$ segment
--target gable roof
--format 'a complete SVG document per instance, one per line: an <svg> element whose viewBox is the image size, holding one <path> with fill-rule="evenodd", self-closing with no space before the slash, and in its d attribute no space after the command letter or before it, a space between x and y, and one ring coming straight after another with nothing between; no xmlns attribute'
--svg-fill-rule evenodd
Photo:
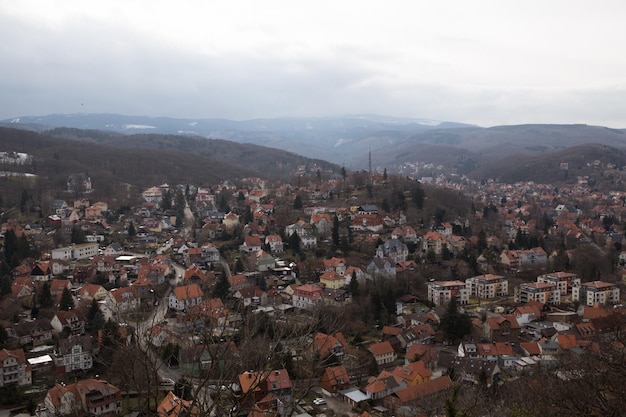
<svg viewBox="0 0 626 417"><path fill-rule="evenodd" d="M369 346L368 349L374 356L378 356L387 354L391 354L395 351L389 341L385 341L383 342L375 343Z"/></svg>
<svg viewBox="0 0 626 417"><path fill-rule="evenodd" d="M179 300L185 300L193 298L201 297L203 296L202 291L197 284L189 284L191 285L176 287L174 289L174 293L175 297Z"/></svg>
<svg viewBox="0 0 626 417"><path fill-rule="evenodd" d="M409 387L405 389L397 391L394 395L398 397L401 402L405 403L444 391L452 385L451 379L446 375L442 376L442 377Z"/></svg>

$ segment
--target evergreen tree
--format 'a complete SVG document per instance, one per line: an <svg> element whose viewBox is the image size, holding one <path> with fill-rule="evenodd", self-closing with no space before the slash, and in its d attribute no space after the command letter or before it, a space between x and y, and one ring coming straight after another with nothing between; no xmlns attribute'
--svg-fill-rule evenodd
<svg viewBox="0 0 626 417"><path fill-rule="evenodd" d="M161 208L165 211L170 210L172 207L172 198L171 194L169 190L167 190L163 192L161 202Z"/></svg>
<svg viewBox="0 0 626 417"><path fill-rule="evenodd" d="M333 245L338 246L339 246L340 242L339 225L339 221L338 216L335 215L333 218L332 231L331 230L332 235L332 239Z"/></svg>
<svg viewBox="0 0 626 417"><path fill-rule="evenodd" d="M236 274L240 273L244 271L244 265L241 257L239 257L236 262L235 265L234 271Z"/></svg>
<svg viewBox="0 0 626 417"><path fill-rule="evenodd" d="M359 284L357 280L356 272L354 271L353 270L351 277L348 288L351 295L354 297L358 296L359 292Z"/></svg>
<svg viewBox="0 0 626 417"><path fill-rule="evenodd" d="M7 275L3 274L0 278L0 296L3 296L11 293L11 286L12 282L10 277Z"/></svg>
<svg viewBox="0 0 626 417"><path fill-rule="evenodd" d="M87 321L89 324L93 323L93 322L96 317L96 316L100 310L97 302L95 298L92 298L92 300L89 309L87 313Z"/></svg>
<svg viewBox="0 0 626 417"><path fill-rule="evenodd" d="M5 260L9 265L9 269L12 269L19 265L19 259L17 259L17 263L14 265L14 255L16 255L18 251L18 240L17 236L13 230L11 229L6 231L4 239L4 250Z"/></svg>
<svg viewBox="0 0 626 417"><path fill-rule="evenodd" d="M132 238L137 235L136 229L133 222L130 222L128 229L128 236Z"/></svg>
<svg viewBox="0 0 626 417"><path fill-rule="evenodd" d="M412 200L418 209L423 209L424 202L425 198L425 194L424 190L420 184L418 184L420 183L416 184L412 191Z"/></svg>
<svg viewBox="0 0 626 417"><path fill-rule="evenodd" d="M461 340L466 335L471 334L471 319L467 314L459 312L456 299L453 297L449 303L445 312L441 318L440 328L443 332L444 339L454 344Z"/></svg>
<svg viewBox="0 0 626 417"><path fill-rule="evenodd" d="M73 226L71 230L71 243L76 244L82 244L86 242L86 237L85 233L80 226Z"/></svg>
<svg viewBox="0 0 626 417"><path fill-rule="evenodd" d="M224 274L222 274L216 284L214 288L212 296L220 299L225 302L228 297L230 288L230 284L228 281L228 277Z"/></svg>
<svg viewBox="0 0 626 417"><path fill-rule="evenodd" d="M73 298L69 289L67 287L63 290L59 306L60 310L68 311L74 308L75 307Z"/></svg>
<svg viewBox="0 0 626 417"><path fill-rule="evenodd" d="M295 210L299 210L302 209L303 205L302 200L302 198L299 194L295 196L293 207Z"/></svg>
<svg viewBox="0 0 626 417"><path fill-rule="evenodd" d="M44 282L39 293L38 301L40 306L44 308L48 308L52 306L53 304L52 296L50 290L50 285L48 282Z"/></svg>
<svg viewBox="0 0 626 417"><path fill-rule="evenodd" d="M292 234L288 239L288 245L291 250L295 253L299 253L301 252L300 245L300 239L297 233L292 233Z"/></svg>

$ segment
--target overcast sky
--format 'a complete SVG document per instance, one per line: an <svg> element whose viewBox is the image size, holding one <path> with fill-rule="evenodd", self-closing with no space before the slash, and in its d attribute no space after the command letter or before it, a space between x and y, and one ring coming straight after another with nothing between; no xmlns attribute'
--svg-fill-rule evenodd
<svg viewBox="0 0 626 417"><path fill-rule="evenodd" d="M114 113L156 116L242 119L294 116L329 116L364 113L472 123L484 126L526 123L581 123L626 128L626 4L623 0L583 1L572 0L478 1L402 1L336 0L332 1L262 0L239 1L82 0L0 0L0 119L55 113Z"/></svg>

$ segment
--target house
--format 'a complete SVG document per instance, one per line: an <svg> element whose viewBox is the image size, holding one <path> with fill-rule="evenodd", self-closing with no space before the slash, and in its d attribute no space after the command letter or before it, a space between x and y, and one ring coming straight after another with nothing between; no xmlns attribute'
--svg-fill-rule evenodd
<svg viewBox="0 0 626 417"><path fill-rule="evenodd" d="M106 247L103 252L104 257L105 256L118 256L123 254L124 253L124 249L121 244L117 242L113 242Z"/></svg>
<svg viewBox="0 0 626 417"><path fill-rule="evenodd" d="M483 324L483 336L489 340L494 341L506 341L510 340L515 341L518 339L520 331L520 326L514 314L497 317L488 316Z"/></svg>
<svg viewBox="0 0 626 417"><path fill-rule="evenodd" d="M377 214L368 214L364 213L362 214L357 214L353 219L350 228L355 231L371 232L376 233L382 232L384 228L384 222L381 216Z"/></svg>
<svg viewBox="0 0 626 417"><path fill-rule="evenodd" d="M51 259L70 260L76 260L87 259L91 257L97 256L99 248L98 243L85 243L81 244L73 244L70 246L53 249L51 252Z"/></svg>
<svg viewBox="0 0 626 417"><path fill-rule="evenodd" d="M503 276L491 274L483 274L466 279L466 286L470 291L470 295L480 299L489 299L497 297L504 297L508 296L508 280Z"/></svg>
<svg viewBox="0 0 626 417"><path fill-rule="evenodd" d="M103 286L95 284L84 284L78 291L78 295L83 299L88 300L95 299L98 301L104 301L108 296L108 292Z"/></svg>
<svg viewBox="0 0 626 417"><path fill-rule="evenodd" d="M269 394L283 398L288 402L290 401L292 392L292 384L288 373L286 369L278 369L280 370L262 371L247 371L239 375L238 379L243 398L244 404L254 404L260 401Z"/></svg>
<svg viewBox="0 0 626 417"><path fill-rule="evenodd" d="M276 266L276 259L272 255L262 250L253 254L256 264L257 271L262 272L268 271L272 269Z"/></svg>
<svg viewBox="0 0 626 417"><path fill-rule="evenodd" d="M199 412L191 400L185 400L178 397L171 391L169 390L157 407L157 417L174 417L191 416L191 417L199 415Z"/></svg>
<svg viewBox="0 0 626 417"><path fill-rule="evenodd" d="M262 248L262 244L261 240L259 236L253 236L255 235L251 236L247 236L245 237L244 242L240 247L240 251L250 253L260 251Z"/></svg>
<svg viewBox="0 0 626 417"><path fill-rule="evenodd" d="M232 212L228 212L224 217L222 221L222 223L226 229L231 230L235 228L239 223L239 220L240 216Z"/></svg>
<svg viewBox="0 0 626 417"><path fill-rule="evenodd" d="M391 234L391 239L400 239L405 242L412 243L418 243L418 238L417 233L413 227L406 225L405 225L394 228Z"/></svg>
<svg viewBox="0 0 626 417"><path fill-rule="evenodd" d="M62 333L66 328L70 335L81 335L85 333L85 320L79 310L72 310L66 311L62 310L58 310L53 318L50 322L54 333L57 335Z"/></svg>
<svg viewBox="0 0 626 417"><path fill-rule="evenodd" d="M413 406L421 400L430 396L445 392L452 386L452 381L448 375L443 375L445 376L416 385L408 387L402 390L399 390L388 396L384 400L384 405L390 413L394 413L402 407L404 408Z"/></svg>
<svg viewBox="0 0 626 417"><path fill-rule="evenodd" d="M288 237L292 236L295 232L301 239L304 235L306 235L310 234L309 229L309 225L304 222L304 221L300 219L296 223L289 225L285 227L285 233L287 237Z"/></svg>
<svg viewBox="0 0 626 417"><path fill-rule="evenodd" d="M349 388L350 386L350 378L348 373L344 365L334 366L325 368L321 378L320 379L320 385L324 390L332 395Z"/></svg>
<svg viewBox="0 0 626 417"><path fill-rule="evenodd" d="M75 414L80 411L80 405L77 399L74 385L67 386L64 384L57 384L53 388L49 389L44 400L44 405L46 410L50 415L59 416L63 416Z"/></svg>
<svg viewBox="0 0 626 417"><path fill-rule="evenodd" d="M314 336L312 346L312 350L313 356L316 356L323 360L330 355L334 355L338 360L343 360L345 354L349 348L349 345L343 334L339 332L334 334L326 334L318 331Z"/></svg>
<svg viewBox="0 0 626 417"><path fill-rule="evenodd" d="M515 298L514 299L516 303L526 303L530 301L547 304L557 305L561 303L561 296L562 292L557 283L551 282L535 282L531 283L523 283L516 287L514 293Z"/></svg>
<svg viewBox="0 0 626 417"><path fill-rule="evenodd" d="M53 328L49 320L41 318L33 320L27 320L25 319L16 324L12 324L6 329L8 337L17 339L19 347L29 344L36 346L47 344L53 340Z"/></svg>
<svg viewBox="0 0 626 417"><path fill-rule="evenodd" d="M341 288L345 286L345 278L341 275L335 271L331 270L323 273L320 277L320 282L324 287L326 289L337 289Z"/></svg>
<svg viewBox="0 0 626 417"><path fill-rule="evenodd" d="M23 350L21 349L10 350L4 349L0 350L0 387L4 387L10 384L15 384L19 386L31 385L32 381L32 373L31 366L27 361Z"/></svg>
<svg viewBox="0 0 626 417"><path fill-rule="evenodd" d="M68 192L79 194L86 193L90 193L92 190L92 183L90 178L87 174L83 173L79 173L77 174L71 174L68 178L66 184Z"/></svg>
<svg viewBox="0 0 626 417"><path fill-rule="evenodd" d="M323 267L326 272L332 271L336 272L341 276L345 275L346 269L347 271L347 266L345 258L332 257L332 258L323 260Z"/></svg>
<svg viewBox="0 0 626 417"><path fill-rule="evenodd" d="M316 248L317 244L317 237L314 235L310 234L306 233L308 234L299 235L302 249L312 249Z"/></svg>
<svg viewBox="0 0 626 417"><path fill-rule="evenodd" d="M315 214L311 214L310 225L314 227L318 235L326 235L330 234L333 226L333 220L330 215L331 214L325 213L319 213Z"/></svg>
<svg viewBox="0 0 626 417"><path fill-rule="evenodd" d="M406 382L407 387L410 387L430 381L432 377L432 371L426 367L425 362L420 360L396 367L391 371L392 374Z"/></svg>
<svg viewBox="0 0 626 417"><path fill-rule="evenodd" d="M446 305L454 298L459 305L469 304L470 291L465 282L454 280L452 281L433 281L428 284L428 297L429 301L438 306L442 306Z"/></svg>
<svg viewBox="0 0 626 417"><path fill-rule="evenodd" d="M265 237L265 245L267 245L272 253L282 253L284 250L284 246L283 241L281 236L276 234L272 234Z"/></svg>
<svg viewBox="0 0 626 417"><path fill-rule="evenodd" d="M109 308L113 311L121 313L124 313L138 310L141 303L141 299L138 292L137 288L133 286L128 287L114 288L109 292L108 300L110 301Z"/></svg>
<svg viewBox="0 0 626 417"><path fill-rule="evenodd" d="M395 278L397 273L395 263L389 258L382 258L376 257L367 265L366 272L371 276L376 276L388 278Z"/></svg>
<svg viewBox="0 0 626 417"><path fill-rule="evenodd" d="M60 340L58 347L58 354L55 359L55 363L58 373L69 373L75 371L85 371L93 368L93 344L91 336L70 336L69 338Z"/></svg>
<svg viewBox="0 0 626 417"><path fill-rule="evenodd" d="M227 278L229 285L230 291L234 293L235 292L251 286L253 285L245 274L235 274L237 275L232 275Z"/></svg>
<svg viewBox="0 0 626 417"><path fill-rule="evenodd" d="M182 347L180 351L179 360L180 369L183 375L187 375L195 377L202 376L219 377L223 376L223 367L226 362L232 363L239 360L237 347L233 341L229 341L207 345L196 345L188 347Z"/></svg>
<svg viewBox="0 0 626 417"><path fill-rule="evenodd" d="M202 258L205 264L216 263L220 261L220 253L217 247L210 243L205 243L201 248Z"/></svg>
<svg viewBox="0 0 626 417"><path fill-rule="evenodd" d="M190 285L175 287L169 296L168 306L178 311L182 311L191 306L201 304L203 295L202 291L197 284L190 284Z"/></svg>
<svg viewBox="0 0 626 417"><path fill-rule="evenodd" d="M50 282L50 294L54 300L58 299L62 294L65 289L72 290L72 284L70 280L61 279L61 280L56 279L51 281Z"/></svg>
<svg viewBox="0 0 626 417"><path fill-rule="evenodd" d="M267 292L262 290L258 286L254 285L235 291L233 297L241 302L244 307L252 306L267 305L268 301L268 296Z"/></svg>
<svg viewBox="0 0 626 417"><path fill-rule="evenodd" d="M381 245L379 245L376 251L376 257L381 258L387 257L394 261L394 263L401 261L406 261L408 256L408 246L398 239L389 239Z"/></svg>
<svg viewBox="0 0 626 417"><path fill-rule="evenodd" d="M377 364L380 366L390 363L397 359L397 355L389 341L385 341L372 344L367 349L373 354Z"/></svg>
<svg viewBox="0 0 626 417"><path fill-rule="evenodd" d="M372 400L379 400L395 392L406 389L406 382L402 379L394 375L387 371L382 371L379 375L370 377L364 391L368 398Z"/></svg>
<svg viewBox="0 0 626 417"><path fill-rule="evenodd" d="M323 297L323 290L319 286L308 284L301 285L292 287L293 288L292 303L295 308L306 309L312 309L316 307L322 303Z"/></svg>
<svg viewBox="0 0 626 417"><path fill-rule="evenodd" d="M556 284L561 294L565 295L567 294L571 294L573 287L578 287L581 283L581 279L577 274L573 273L561 272L556 272L548 273L537 276L537 283L552 283Z"/></svg>
<svg viewBox="0 0 626 417"><path fill-rule="evenodd" d="M153 286L157 286L165 282L165 277L170 270L169 266L163 263L154 263L140 266L137 275L137 279L146 278Z"/></svg>
<svg viewBox="0 0 626 417"><path fill-rule="evenodd" d="M436 255L441 255L445 242L444 238L439 232L431 231L422 237L422 253L427 254L430 250Z"/></svg>
<svg viewBox="0 0 626 417"><path fill-rule="evenodd" d="M425 366L432 371L436 369L438 365L439 353L433 346L428 345L419 343L415 343L408 348L405 355L405 360L412 361L416 361L418 360L424 362Z"/></svg>
<svg viewBox="0 0 626 417"><path fill-rule="evenodd" d="M203 262L203 253L202 248L193 247L189 247L184 250L183 255L183 261L186 266L189 266L193 264L198 264Z"/></svg>
<svg viewBox="0 0 626 417"><path fill-rule="evenodd" d="M620 303L620 289L616 284L600 281L584 282L578 287L574 287L572 290L572 300L577 301L586 306L593 306L597 304L611 305Z"/></svg>
<svg viewBox="0 0 626 417"><path fill-rule="evenodd" d="M484 383L488 388L499 380L501 371L497 363L492 361L486 361L478 359L466 358L456 358L452 364L452 369L454 369L454 374L458 379L458 380L475 384Z"/></svg>
<svg viewBox="0 0 626 417"><path fill-rule="evenodd" d="M48 281L52 279L52 271L50 267L49 262L37 262L31 271L31 278L35 281L39 282L43 282Z"/></svg>
<svg viewBox="0 0 626 417"><path fill-rule="evenodd" d="M122 409L121 393L120 389L103 380L93 379L84 379L68 385L57 384L49 390L44 400L44 404L49 415L70 415L84 413L94 416L113 415L121 413Z"/></svg>
<svg viewBox="0 0 626 417"><path fill-rule="evenodd" d="M33 295L36 290L36 283L30 277L22 277L14 278L11 284L11 291L13 298L18 299L28 300L32 299Z"/></svg>

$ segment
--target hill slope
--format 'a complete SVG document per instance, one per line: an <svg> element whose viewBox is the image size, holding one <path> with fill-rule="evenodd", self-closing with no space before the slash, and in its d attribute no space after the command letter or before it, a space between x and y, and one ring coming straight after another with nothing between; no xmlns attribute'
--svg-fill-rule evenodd
<svg viewBox="0 0 626 417"><path fill-rule="evenodd" d="M0 128L0 151L24 152L34 156L34 163L24 166L2 166L5 171L29 172L44 178L52 189L63 189L69 174L87 172L96 184L112 184L129 183L141 188L165 182L174 183L206 185L216 184L224 180L253 176L261 176L266 178L289 177L292 171L301 165L314 169L338 170L339 168L323 161L314 161L288 152L247 144L240 144L226 141L168 135L136 135L126 136L107 132L85 131L74 129L60 129L44 134L24 130Z"/></svg>

